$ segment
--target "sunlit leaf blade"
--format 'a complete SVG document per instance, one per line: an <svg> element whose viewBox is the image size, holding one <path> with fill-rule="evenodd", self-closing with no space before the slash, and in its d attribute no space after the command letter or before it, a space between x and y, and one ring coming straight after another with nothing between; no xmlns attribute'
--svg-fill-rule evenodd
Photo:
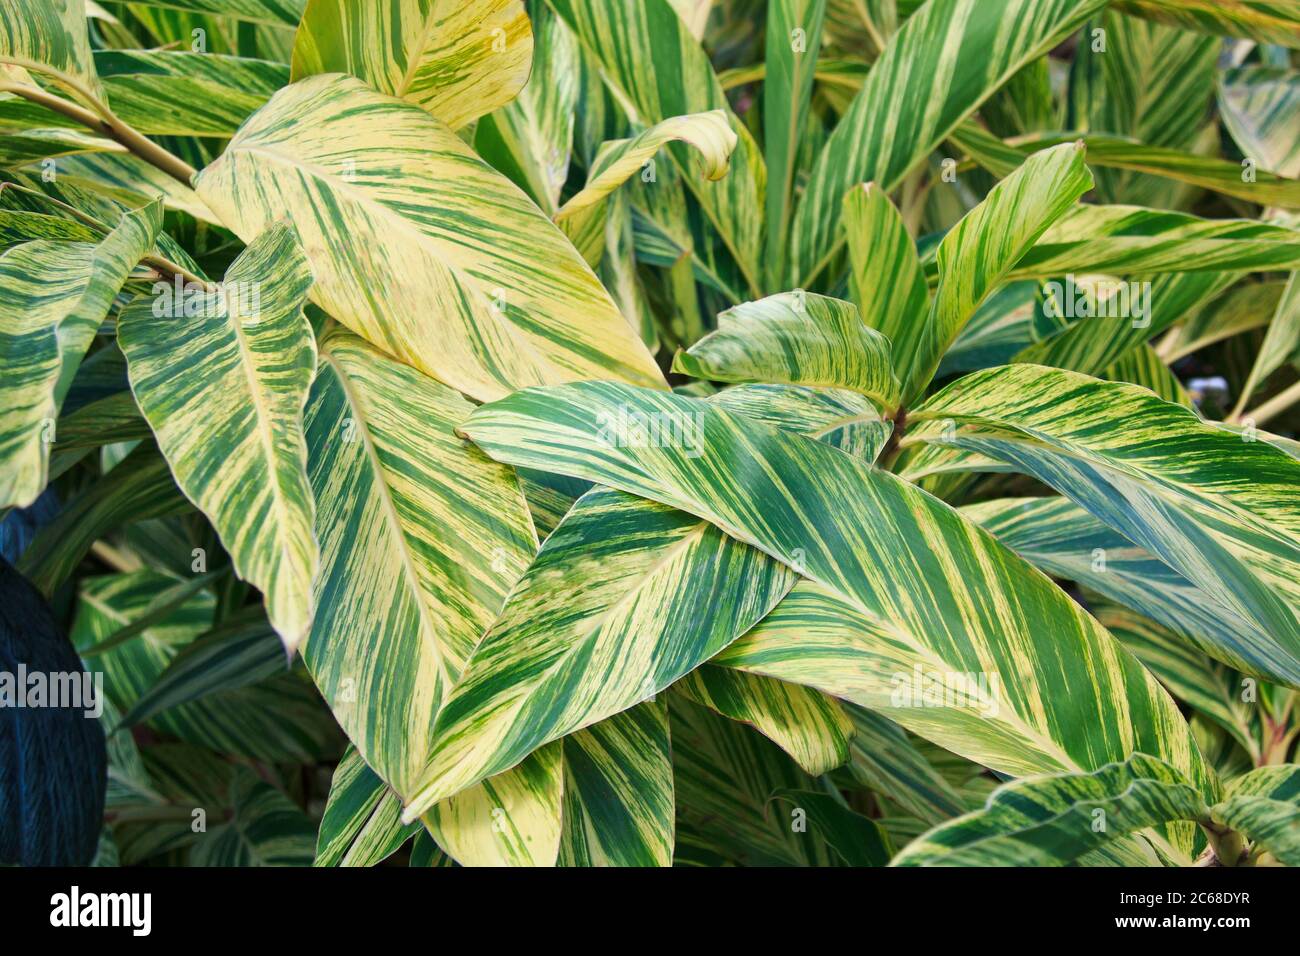
<svg viewBox="0 0 1300 956"><path fill-rule="evenodd" d="M363 4L350 0L309 0L295 39L291 72L294 81L319 74L347 73L362 79L372 88L416 104L455 130L512 100L528 80L533 54L533 33L522 0L369 0Z"/></svg>
<svg viewBox="0 0 1300 956"><path fill-rule="evenodd" d="M1300 268L1300 232L1284 226L1243 219L1203 219L1179 213L1137 207L1080 205L1058 220L1008 274L1009 279L1048 278L1070 274L1138 275L1171 272L1222 270L1263 271Z"/></svg>
<svg viewBox="0 0 1300 956"><path fill-rule="evenodd" d="M942 356L985 299L1053 223L1059 219L1094 184L1084 162L1084 148L1075 144L1064 144L1034 155L990 192L987 198L959 222L943 239L936 254L939 282L918 350L911 376L905 387L905 399L920 393L937 368Z"/></svg>
<svg viewBox="0 0 1300 956"><path fill-rule="evenodd" d="M1125 835L1174 820L1199 820L1209 816L1202 794L1180 772L1163 761L1138 753L1121 762L1110 763L1091 773L1032 777L1005 784L993 793L985 807L934 829L903 849L891 864L900 866L1062 866Z"/></svg>
<svg viewBox="0 0 1300 956"><path fill-rule="evenodd" d="M647 699L722 649L764 616L795 583L793 572L723 533L706 521L618 491L597 488L582 496L552 533L477 647L436 725L429 773L415 806L443 798L476 781L510 767L536 747ZM851 453L874 455L884 436L873 408L853 393L827 394L775 386L741 386L716 395L713 403L783 427L810 433ZM610 444L652 440L636 430L654 426L660 441L694 441L692 419L648 419L617 413L605 421Z"/></svg>
<svg viewBox="0 0 1300 956"><path fill-rule="evenodd" d="M528 6L534 37L532 72L526 85L513 101L480 118L475 129L474 147L482 157L526 191L544 212L552 216L559 206L561 192L567 179L574 141L575 112L581 85L577 41L565 25L538 0Z"/></svg>
<svg viewBox="0 0 1300 956"><path fill-rule="evenodd" d="M706 664L687 675L674 685L676 691L726 717L749 724L782 748L810 775L819 776L846 763L849 758L849 743L853 729L839 702L809 688L728 668Z"/></svg>
<svg viewBox="0 0 1300 956"><path fill-rule="evenodd" d="M565 866L670 866L673 860L675 807L667 704L664 700L646 702L567 737L562 741L564 765L564 822L558 864Z"/></svg>
<svg viewBox="0 0 1300 956"><path fill-rule="evenodd" d="M311 298L331 315L395 357L478 399L493 398L521 386L585 378L622 378L653 386L663 379L647 351L573 247L518 188L483 163L448 128L412 105L368 91L359 80L321 75L282 89L247 122L220 158L197 177L198 194L247 241L281 218L291 219L299 233L316 281Z"/></svg>
<svg viewBox="0 0 1300 956"><path fill-rule="evenodd" d="M535 542L524 499L511 472L489 461L451 433L473 407L455 392L384 356L355 336L340 330L327 335L321 343L321 363L306 412L309 475L316 503L316 530L323 558L316 586L317 615L301 653L329 705L365 760L404 799L409 799L427 764L433 720L467 657L535 550Z"/></svg>
<svg viewBox="0 0 1300 956"><path fill-rule="evenodd" d="M711 408L707 402L606 382L526 390L476 411L462 430L498 460L597 481L697 514L808 576L760 625L718 660L735 666L748 655L750 671L810 685L872 708L961 755L1008 773L1092 769L1136 751L1158 753L1208 789L1213 788L1179 712L1153 678L1067 596L985 532L914 487L822 444ZM612 446L597 439L596 416L623 406L665 416L694 415L700 439L689 456L680 445L629 448ZM941 697L950 688L946 675L984 675L976 706L907 706L891 693L917 671L937 671ZM1020 691L1031 673L1036 693L1022 698ZM744 474L744 488L718 477ZM801 592L812 600L792 605Z"/></svg>
<svg viewBox="0 0 1300 956"><path fill-rule="evenodd" d="M287 27L296 27L302 18L307 0L137 0L143 6L153 6L174 10L232 18L253 23Z"/></svg>
<svg viewBox="0 0 1300 956"><path fill-rule="evenodd" d="M1267 655L1289 674L1300 664L1300 622L1295 612L1300 571L1300 522L1293 504L1300 487L1300 464L1264 442L1250 442L1201 422L1191 410L1161 400L1143 389L1034 365L1014 365L967 375L914 411L913 421L923 426L924 439L1003 460L1054 487L1130 540L1153 553L1219 602L1255 624L1275 642Z"/></svg>
<svg viewBox="0 0 1300 956"><path fill-rule="evenodd" d="M54 422L77 369L132 268L153 246L162 222L160 206L154 204L125 214L114 230L97 243L36 240L11 248L0 257L0 410L0 508L30 505L46 486L51 445L58 440Z"/></svg>
<svg viewBox="0 0 1300 956"><path fill-rule="evenodd" d="M1274 312L1263 342L1260 347L1246 381L1242 386L1235 412L1239 416L1257 388L1266 378L1300 353L1300 272L1292 272Z"/></svg>
<svg viewBox="0 0 1300 956"><path fill-rule="evenodd" d="M139 297L118 318L118 341L127 359L133 392L181 489L211 521L233 561L237 574L264 592L268 616L291 653L306 634L312 618L312 583L320 561L313 529L314 504L307 476L302 414L316 366L316 345L303 308L312 279L304 253L291 226L280 223L259 236L231 265L220 288L186 290L182 282L156 284L152 295Z"/></svg>
<svg viewBox="0 0 1300 956"><path fill-rule="evenodd" d="M717 182L709 182L699 161L686 146L669 146L687 188L698 198L705 213L743 273L752 293L758 295L763 236L761 210L764 204L766 169L759 149L745 125L733 115L705 51L667 0L625 3L602 0L549 0L551 7L575 33L586 52L598 62L603 77L633 122L645 128L675 116L724 110L738 138L729 174Z"/></svg>
<svg viewBox="0 0 1300 956"><path fill-rule="evenodd" d="M863 324L853 304L807 292L781 293L719 313L717 330L674 358L674 370L701 379L731 382L763 382L854 390L890 410L897 405L900 390L891 368L889 343L883 335Z"/></svg>
<svg viewBox="0 0 1300 956"><path fill-rule="evenodd" d="M555 217L560 223L594 206L634 175L642 171L646 164L662 147L671 142L680 142L692 146L698 153L703 164L702 175L711 181L720 179L727 174L728 160L738 141L725 111L719 109L704 113L672 117L658 123L631 139L610 144L611 148L602 153L592 169L585 186L562 206Z"/></svg>
<svg viewBox="0 0 1300 956"><path fill-rule="evenodd" d="M870 181L891 192L953 129L1020 68L1048 51L1104 6L1103 0L1012 0L992 4L979 0L932 0L921 7L893 37L818 158L793 224L788 284L799 286L813 279L844 239L840 227L843 200L851 187Z"/></svg>
<svg viewBox="0 0 1300 956"><path fill-rule="evenodd" d="M565 782L562 743L553 742L535 751L517 766L432 807L421 819L441 848L463 865L486 866L554 866L560 853Z"/></svg>

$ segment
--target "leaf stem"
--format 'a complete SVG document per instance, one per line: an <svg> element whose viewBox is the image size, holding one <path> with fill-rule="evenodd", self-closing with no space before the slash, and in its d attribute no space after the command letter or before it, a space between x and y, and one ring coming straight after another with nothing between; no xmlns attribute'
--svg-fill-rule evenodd
<svg viewBox="0 0 1300 956"><path fill-rule="evenodd" d="M99 102L85 89L77 89L82 96L96 105L95 112L33 86L15 83L0 84L0 92L11 93L38 104L75 121L102 135L115 141L137 156L188 187L197 171L182 160L151 141L121 120L105 105Z"/></svg>
<svg viewBox="0 0 1300 956"><path fill-rule="evenodd" d="M1232 424L1237 424L1249 420L1255 424L1259 425L1281 413L1300 401L1300 382L1296 382L1288 388L1245 414L1233 414L1227 421Z"/></svg>

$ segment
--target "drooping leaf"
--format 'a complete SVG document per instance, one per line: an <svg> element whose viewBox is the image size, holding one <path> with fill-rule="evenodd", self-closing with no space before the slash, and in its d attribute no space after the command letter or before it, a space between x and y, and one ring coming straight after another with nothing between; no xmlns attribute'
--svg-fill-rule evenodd
<svg viewBox="0 0 1300 956"><path fill-rule="evenodd" d="M400 823L401 804L379 777L365 763L355 748L350 747L335 771L317 839L314 866L372 866L392 855L420 829L419 824L404 826Z"/></svg>
<svg viewBox="0 0 1300 956"><path fill-rule="evenodd" d="M236 771L228 793L232 817L228 822L222 822L200 834L191 851L190 861L193 866L309 866L313 857L315 829L310 819L282 793L258 778L253 770L241 766Z"/></svg>
<svg viewBox="0 0 1300 956"><path fill-rule="evenodd" d="M282 89L247 122L221 157L196 178L198 193L240 236L250 240L280 218L291 218L299 233L316 281L311 298L331 315L395 357L478 399L488 399L527 385L589 377L617 377L657 386L663 379L646 350L582 259L518 188L483 163L451 131L416 107L370 92L356 79L321 75Z"/></svg>
<svg viewBox="0 0 1300 956"><path fill-rule="evenodd" d="M800 822L808 828L806 832L818 836L848 866L883 866L887 864L892 853L888 837L877 822L852 810L836 797L826 793L804 790L783 789L775 792L773 800L793 808L791 813L801 813Z"/></svg>
<svg viewBox="0 0 1300 956"><path fill-rule="evenodd" d="M312 618L312 585L320 560L313 529L314 504L307 476L302 416L316 365L316 344L302 308L312 281L306 258L291 227L281 223L259 236L231 265L220 288L182 290L181 282L155 284L154 295L139 298L118 317L118 342L126 356L133 392L180 487L212 522L241 577L264 591L268 616L291 653L306 634Z"/></svg>
<svg viewBox="0 0 1300 956"><path fill-rule="evenodd" d="M1260 168L1291 177L1300 177L1300 133L1293 119L1300 108L1300 73L1273 67L1252 65L1224 71L1219 77L1218 94L1219 111L1225 126L1245 157L1253 159Z"/></svg>
<svg viewBox="0 0 1300 956"><path fill-rule="evenodd" d="M1124 0L1116 5L1124 11L1166 23L1219 36L1244 36L1266 43L1275 43L1294 48L1300 48L1300 14L1289 5L1271 0Z"/></svg>
<svg viewBox="0 0 1300 956"><path fill-rule="evenodd" d="M95 73L90 47L83 0L43 0L38 6L23 0L3 0L0 4L0 61L38 72L52 71L61 85L84 102L87 94L102 101L103 92Z"/></svg>
<svg viewBox="0 0 1300 956"><path fill-rule="evenodd" d="M960 796L949 781L933 767L900 726L879 714L856 705L846 703L845 708L853 727L850 770L856 780L876 791L922 821L932 825L961 814L964 808Z"/></svg>
<svg viewBox="0 0 1300 956"><path fill-rule="evenodd" d="M10 249L0 258L0 406L4 409L0 424L0 507L30 505L45 487L51 443L58 441L54 426L60 407L80 363L132 268L152 248L161 225L161 208L154 204L125 214L120 224L99 243L36 240Z"/></svg>
<svg viewBox="0 0 1300 956"><path fill-rule="evenodd" d="M913 423L929 422L922 439L1003 460L1051 485L1131 541L1147 549L1200 588L1270 636L1272 645L1255 648L1252 661L1272 674L1293 674L1300 665L1300 619L1296 615L1296 583L1300 578L1300 526L1291 503L1300 487L1298 462L1264 442L1250 442L1201 422L1191 410L1161 400L1143 389L1033 365L1013 365L965 376L913 412Z"/></svg>
<svg viewBox="0 0 1300 956"><path fill-rule="evenodd" d="M434 719L472 649L536 549L524 498L511 472L492 463L451 433L473 407L455 392L386 357L351 334L340 330L327 334L321 344L321 363L306 413L309 475L317 507L316 530L323 560L316 586L317 615L301 653L335 715L368 764L404 799L409 799L427 764Z"/></svg>
<svg viewBox="0 0 1300 956"><path fill-rule="evenodd" d="M1300 866L1300 767L1292 764L1261 767L1235 780L1227 787L1224 801L1212 808L1213 820L1248 836L1256 844L1251 854L1258 858L1265 851L1287 866Z"/></svg>

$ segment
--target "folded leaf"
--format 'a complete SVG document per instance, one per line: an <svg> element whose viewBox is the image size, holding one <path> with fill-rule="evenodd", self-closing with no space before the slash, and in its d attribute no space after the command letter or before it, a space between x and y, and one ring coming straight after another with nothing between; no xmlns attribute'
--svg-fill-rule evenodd
<svg viewBox="0 0 1300 956"><path fill-rule="evenodd" d="M889 342L882 334L864 325L853 304L818 295L794 291L739 305L718 315L718 329L675 357L673 370L701 379L732 382L763 382L854 390L888 409L898 404L899 387L891 369Z"/></svg>
<svg viewBox="0 0 1300 956"><path fill-rule="evenodd" d="M118 342L126 356L133 392L181 489L212 522L240 577L258 587L265 595L268 616L291 654L308 631L312 615L312 584L319 565L319 551L313 531L314 503L308 480L302 415L316 367L316 344L303 308L312 280L306 258L292 228L282 222L261 235L232 263L221 286L193 288L180 282L155 284L153 294L136 299L118 318Z"/></svg>
<svg viewBox="0 0 1300 956"><path fill-rule="evenodd" d="M997 788L984 808L930 831L901 851L891 864L900 866L1063 866L1119 837L1174 820L1204 820L1209 813L1200 792L1180 772L1163 761L1138 753L1121 763L1111 763L1091 773L1026 778Z"/></svg>

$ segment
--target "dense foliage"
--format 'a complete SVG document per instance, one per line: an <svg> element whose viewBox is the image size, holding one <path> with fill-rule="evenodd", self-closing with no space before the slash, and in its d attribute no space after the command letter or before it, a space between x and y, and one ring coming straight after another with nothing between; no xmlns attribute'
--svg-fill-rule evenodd
<svg viewBox="0 0 1300 956"><path fill-rule="evenodd" d="M225 865L1300 865L1300 427L1300 7L1286 2L1164 0L0 0L0 862Z"/></svg>

